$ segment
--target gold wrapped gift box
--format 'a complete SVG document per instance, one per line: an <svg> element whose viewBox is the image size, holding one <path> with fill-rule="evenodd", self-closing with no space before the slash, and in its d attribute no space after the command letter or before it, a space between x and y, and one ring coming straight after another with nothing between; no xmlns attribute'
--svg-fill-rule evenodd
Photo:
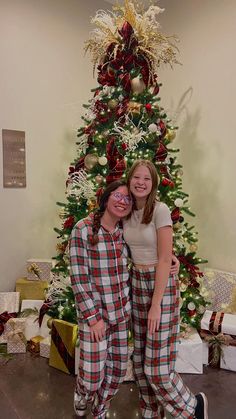
<svg viewBox="0 0 236 419"><path fill-rule="evenodd" d="M29 280L26 278L18 278L16 282L16 291L21 293L20 294L20 301L29 299L36 300L44 300L45 298L45 291L48 287L48 281L42 281L44 280L38 281L33 281Z"/></svg>
<svg viewBox="0 0 236 419"><path fill-rule="evenodd" d="M77 339L78 331L78 326L69 322L61 320L53 320L52 324L51 339L51 345L50 352L49 365L58 369L68 374L74 374L75 370L75 347Z"/></svg>

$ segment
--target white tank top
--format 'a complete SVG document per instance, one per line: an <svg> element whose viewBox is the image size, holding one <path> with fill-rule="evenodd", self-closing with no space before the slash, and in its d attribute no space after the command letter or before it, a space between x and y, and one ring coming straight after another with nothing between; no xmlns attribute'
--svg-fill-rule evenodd
<svg viewBox="0 0 236 419"><path fill-rule="evenodd" d="M130 249L133 262L136 264L155 264L158 262L157 251L157 236L156 231L160 228L166 226L172 226L172 223L170 211L166 204L160 202L156 202L151 222L148 224L141 224L144 209L134 211L129 219L123 221L124 234L124 238Z"/></svg>

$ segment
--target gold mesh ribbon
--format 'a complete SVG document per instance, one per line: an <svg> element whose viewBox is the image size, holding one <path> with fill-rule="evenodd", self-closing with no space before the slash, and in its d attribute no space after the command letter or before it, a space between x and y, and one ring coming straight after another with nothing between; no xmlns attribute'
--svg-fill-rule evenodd
<svg viewBox="0 0 236 419"><path fill-rule="evenodd" d="M40 273L42 272L36 263L32 263L28 268L27 266L27 270L29 273L33 273L39 280L40 278Z"/></svg>
<svg viewBox="0 0 236 419"><path fill-rule="evenodd" d="M224 354L223 345L229 346L236 346L236 339L230 335L225 335L222 333L215 335L213 333L209 332L201 331L200 334L203 339L208 343L209 349L209 364L214 367L215 367L219 366L221 356L224 360Z"/></svg>
<svg viewBox="0 0 236 419"><path fill-rule="evenodd" d="M8 323L6 324L10 325L10 326L12 330L11 331L7 333L7 339L13 343L15 344L20 343L24 343L26 346L27 341L24 334L25 324L25 323L20 322L15 319L11 318L13 319L9 319Z"/></svg>

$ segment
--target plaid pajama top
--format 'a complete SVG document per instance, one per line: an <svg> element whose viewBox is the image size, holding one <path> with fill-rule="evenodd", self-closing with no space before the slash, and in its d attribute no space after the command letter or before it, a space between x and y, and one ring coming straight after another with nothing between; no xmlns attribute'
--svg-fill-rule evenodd
<svg viewBox="0 0 236 419"><path fill-rule="evenodd" d="M92 229L93 215L91 214L86 218L79 221L74 227L71 234L70 243L70 252L71 282L76 304L81 318L87 321L90 326L94 324L102 318L113 324L119 323L129 317L131 310L128 266L128 252L121 228L117 227L113 233L110 233L101 226L98 232L99 242L95 245L91 245L88 240L88 236L93 235Z"/></svg>

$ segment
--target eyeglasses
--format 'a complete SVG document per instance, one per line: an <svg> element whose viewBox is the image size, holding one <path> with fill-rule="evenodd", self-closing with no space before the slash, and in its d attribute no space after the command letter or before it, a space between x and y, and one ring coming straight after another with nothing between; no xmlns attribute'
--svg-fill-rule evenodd
<svg viewBox="0 0 236 419"><path fill-rule="evenodd" d="M131 196L127 195L125 195L117 191L118 192L115 192L111 193L112 197L114 197L114 199L118 202L122 200L123 200L126 205L128 205L132 203L132 199Z"/></svg>

